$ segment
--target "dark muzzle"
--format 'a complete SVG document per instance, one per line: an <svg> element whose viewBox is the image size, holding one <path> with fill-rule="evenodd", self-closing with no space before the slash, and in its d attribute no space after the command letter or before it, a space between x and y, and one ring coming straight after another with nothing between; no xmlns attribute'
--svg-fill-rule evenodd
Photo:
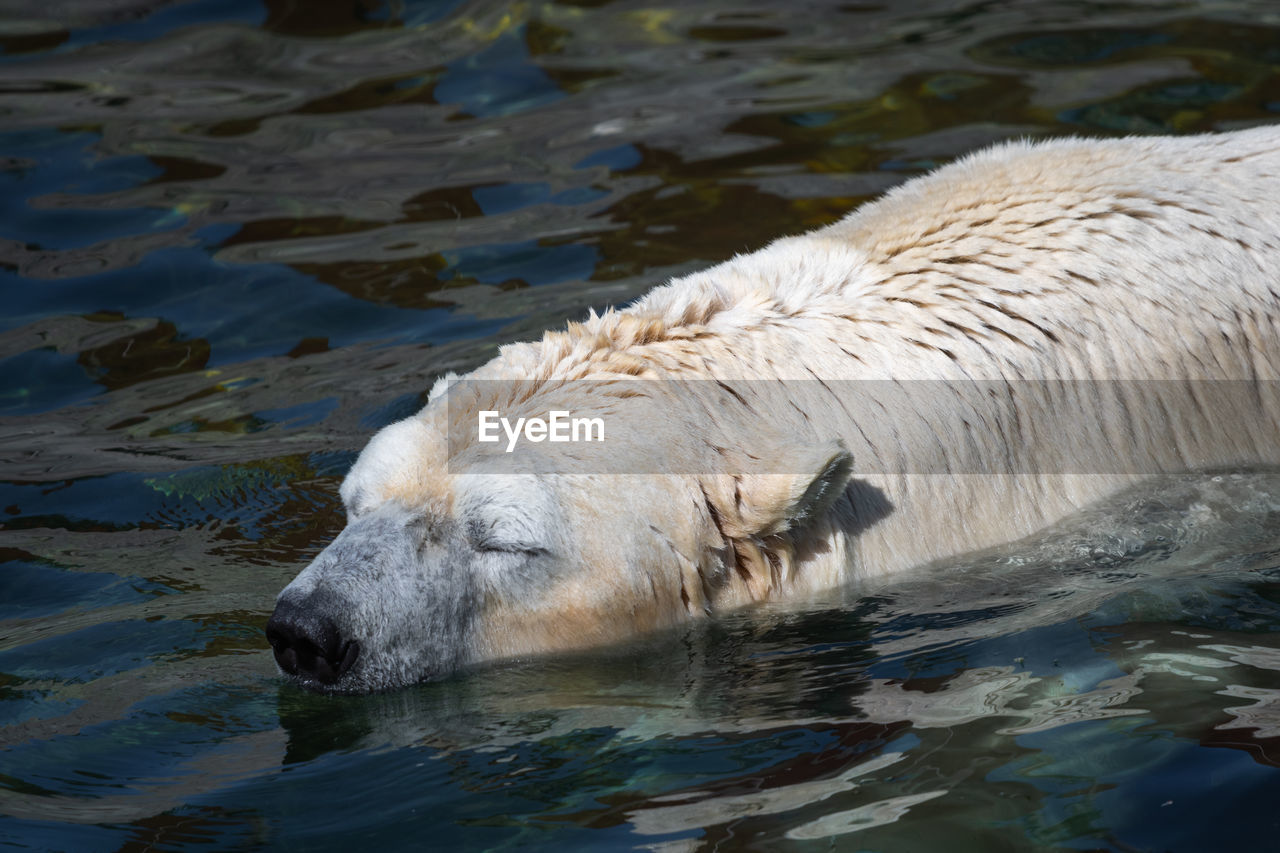
<svg viewBox="0 0 1280 853"><path fill-rule="evenodd" d="M279 601L267 624L265 633L280 669L287 674L312 679L326 685L333 684L355 664L360 652L359 644L355 640L344 639L337 627L331 620L318 616L288 599Z"/></svg>

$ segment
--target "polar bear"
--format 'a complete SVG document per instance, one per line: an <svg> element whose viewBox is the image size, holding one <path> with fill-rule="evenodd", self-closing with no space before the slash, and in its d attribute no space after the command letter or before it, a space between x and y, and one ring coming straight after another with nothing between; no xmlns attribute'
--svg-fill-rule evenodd
<svg viewBox="0 0 1280 853"><path fill-rule="evenodd" d="M1280 358L1280 126L1217 135L1005 143L903 184L837 223L663 285L624 310L610 310L529 343L513 344L471 374L438 381L423 411L374 435L341 486L348 526L280 595L266 631L280 669L307 688L335 692L374 691L440 677L477 662L602 644L753 602L795 597L1017 539L1146 476L1169 471L1276 461L1279 401L1273 391ZM552 442L580 422L602 426L602 442Z"/></svg>

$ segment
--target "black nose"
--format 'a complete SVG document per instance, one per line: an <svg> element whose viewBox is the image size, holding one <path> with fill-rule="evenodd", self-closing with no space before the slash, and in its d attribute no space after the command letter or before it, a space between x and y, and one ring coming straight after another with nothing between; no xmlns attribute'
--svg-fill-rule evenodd
<svg viewBox="0 0 1280 853"><path fill-rule="evenodd" d="M353 666L359 654L359 644L353 640L345 640L333 622L287 600L279 602L267 624L265 632L279 667L287 674L311 678L325 684L333 684Z"/></svg>

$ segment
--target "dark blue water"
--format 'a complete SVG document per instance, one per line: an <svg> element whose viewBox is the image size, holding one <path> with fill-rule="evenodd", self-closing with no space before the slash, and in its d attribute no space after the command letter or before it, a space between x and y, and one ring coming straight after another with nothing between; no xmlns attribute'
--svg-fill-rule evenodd
<svg viewBox="0 0 1280 853"><path fill-rule="evenodd" d="M880 587L843 590L818 603L759 609L593 654L506 664L389 695L335 698L304 694L277 679L262 630L277 592L342 526L336 486L371 431L420 407L435 375L478 365L506 341L522 339L774 238L829 222L886 188L996 139L1059 134L1186 133L1267 123L1280 113L1280 24L1270 3L933 2L878 4L546 2L0 2L0 720L0 844L36 850L424 847L433 849L846 850L1252 850L1275 846L1280 776L1280 474L1158 483L1032 540Z"/></svg>

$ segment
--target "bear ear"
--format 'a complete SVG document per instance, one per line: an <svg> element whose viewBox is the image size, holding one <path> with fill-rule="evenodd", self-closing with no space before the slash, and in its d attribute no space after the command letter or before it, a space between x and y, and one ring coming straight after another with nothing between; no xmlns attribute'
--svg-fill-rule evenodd
<svg viewBox="0 0 1280 853"><path fill-rule="evenodd" d="M818 445L785 448L769 454L724 453L727 473L703 478L703 491L723 533L731 538L761 537L802 529L821 517L847 486L852 472L852 457L841 442L837 440ZM792 473L761 473L769 468L777 469L781 467L790 468Z"/></svg>

